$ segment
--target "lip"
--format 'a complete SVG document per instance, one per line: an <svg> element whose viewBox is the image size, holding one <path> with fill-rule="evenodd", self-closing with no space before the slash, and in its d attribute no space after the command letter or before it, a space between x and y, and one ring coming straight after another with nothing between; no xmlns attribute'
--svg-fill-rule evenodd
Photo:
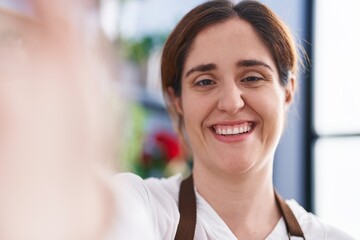
<svg viewBox="0 0 360 240"><path fill-rule="evenodd" d="M256 127L256 123L253 121L224 121L220 122L217 122L217 123L212 125L209 127L211 132L215 139L216 139L219 141L228 143L239 142L243 141L247 139L251 136L253 132ZM228 135L226 136L217 134L214 129L214 126L216 125L227 126L231 126L243 124L245 123L250 123L251 125L251 130L248 132L240 134L234 135Z"/></svg>
<svg viewBox="0 0 360 240"><path fill-rule="evenodd" d="M229 126L238 125L246 123L250 123L254 125L255 125L255 122L250 120L242 120L238 121L222 121L216 122L212 124L211 125L211 126L220 125L225 125Z"/></svg>

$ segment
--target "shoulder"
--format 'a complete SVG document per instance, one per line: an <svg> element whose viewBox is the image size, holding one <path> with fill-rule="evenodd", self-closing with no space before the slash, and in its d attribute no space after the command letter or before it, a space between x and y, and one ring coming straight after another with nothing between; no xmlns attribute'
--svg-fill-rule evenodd
<svg viewBox="0 0 360 240"><path fill-rule="evenodd" d="M148 235L144 234L145 231L135 231L135 234L143 234L144 238L139 237L131 239L161 239L171 239L175 233L179 219L178 202L178 194L180 185L182 178L181 174L168 178L159 179L155 178L143 179L135 174L129 173L121 173L114 176L112 180L117 204L119 210L117 215L127 222L123 224L126 228L125 232L128 234L131 224L134 229L138 229L138 226L142 226L142 229L148 227ZM154 235L154 238L149 237Z"/></svg>
<svg viewBox="0 0 360 240"><path fill-rule="evenodd" d="M150 178L145 180L145 185L149 192L150 200L150 204L154 212L153 213L155 217L154 220L156 223L156 227L159 231L159 235L161 239L173 239L175 235L180 216L178 208L178 199L180 184L182 180L182 175L176 175L169 178L158 179L154 178Z"/></svg>
<svg viewBox="0 0 360 240"><path fill-rule="evenodd" d="M180 174L167 178L160 178L162 179L152 178L146 179L144 182L145 186L152 194L156 199L160 200L165 198L168 199L170 198L175 200L177 205L180 185L182 180L182 176Z"/></svg>
<svg viewBox="0 0 360 240"><path fill-rule="evenodd" d="M111 185L113 189L115 204L114 220L110 230L109 239L143 239L148 236L151 240L156 238L155 232L153 231L152 218L149 204L147 191L144 186L144 180L136 175L128 173L120 173L111 178ZM138 231L140 225L143 231Z"/></svg>
<svg viewBox="0 0 360 240"><path fill-rule="evenodd" d="M180 184L182 180L182 176L180 174L167 178L160 178L162 179L154 178L143 179L135 174L129 173L119 173L114 176L112 180L113 186L115 191L125 192L127 195L132 194L138 195L142 197L144 201L148 201L151 199L155 199L160 200L165 198L168 200L173 199L177 202L178 195Z"/></svg>
<svg viewBox="0 0 360 240"><path fill-rule="evenodd" d="M354 240L354 239L342 231L336 228L321 221L318 217L313 214L308 212L294 200L287 200L286 202L289 206L294 214L300 225L305 235L306 239L315 239L338 240Z"/></svg>

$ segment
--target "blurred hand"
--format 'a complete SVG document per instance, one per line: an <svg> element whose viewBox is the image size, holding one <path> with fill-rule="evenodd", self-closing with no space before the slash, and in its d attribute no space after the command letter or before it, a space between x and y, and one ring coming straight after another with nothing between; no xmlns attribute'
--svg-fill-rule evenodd
<svg viewBox="0 0 360 240"><path fill-rule="evenodd" d="M99 33L95 25L96 20L91 17L91 4L87 1L59 1L35 0L33 7L33 16L28 17L12 15L0 10L0 178L0 239L15 240L21 239L32 240L58 240L105 239L107 229L111 222L113 201L111 192L106 182L113 158L113 144L114 116L111 107L111 87L110 74L104 52L99 43Z"/></svg>

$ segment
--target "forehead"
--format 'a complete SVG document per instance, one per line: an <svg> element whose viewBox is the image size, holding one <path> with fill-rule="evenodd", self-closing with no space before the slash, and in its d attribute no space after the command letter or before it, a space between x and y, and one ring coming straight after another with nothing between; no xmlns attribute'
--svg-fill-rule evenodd
<svg viewBox="0 0 360 240"><path fill-rule="evenodd" d="M194 65L208 63L214 63L218 65L232 64L232 65L240 60L250 59L262 61L266 63L274 69L276 69L271 52L264 43L255 30L248 22L239 18L233 18L229 20L210 26L198 33L193 42L186 60L185 61L184 70L191 68Z"/></svg>

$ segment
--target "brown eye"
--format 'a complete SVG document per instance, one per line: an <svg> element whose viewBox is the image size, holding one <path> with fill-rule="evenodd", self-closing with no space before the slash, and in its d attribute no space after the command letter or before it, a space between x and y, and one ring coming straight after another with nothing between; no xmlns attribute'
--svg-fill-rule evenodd
<svg viewBox="0 0 360 240"><path fill-rule="evenodd" d="M195 83L197 84L194 85L199 86L208 86L213 85L216 83L212 80L208 79L203 79L205 80L201 80Z"/></svg>
<svg viewBox="0 0 360 240"><path fill-rule="evenodd" d="M241 80L243 82L253 82L263 80L263 78L262 77L250 76L251 77L247 77Z"/></svg>

